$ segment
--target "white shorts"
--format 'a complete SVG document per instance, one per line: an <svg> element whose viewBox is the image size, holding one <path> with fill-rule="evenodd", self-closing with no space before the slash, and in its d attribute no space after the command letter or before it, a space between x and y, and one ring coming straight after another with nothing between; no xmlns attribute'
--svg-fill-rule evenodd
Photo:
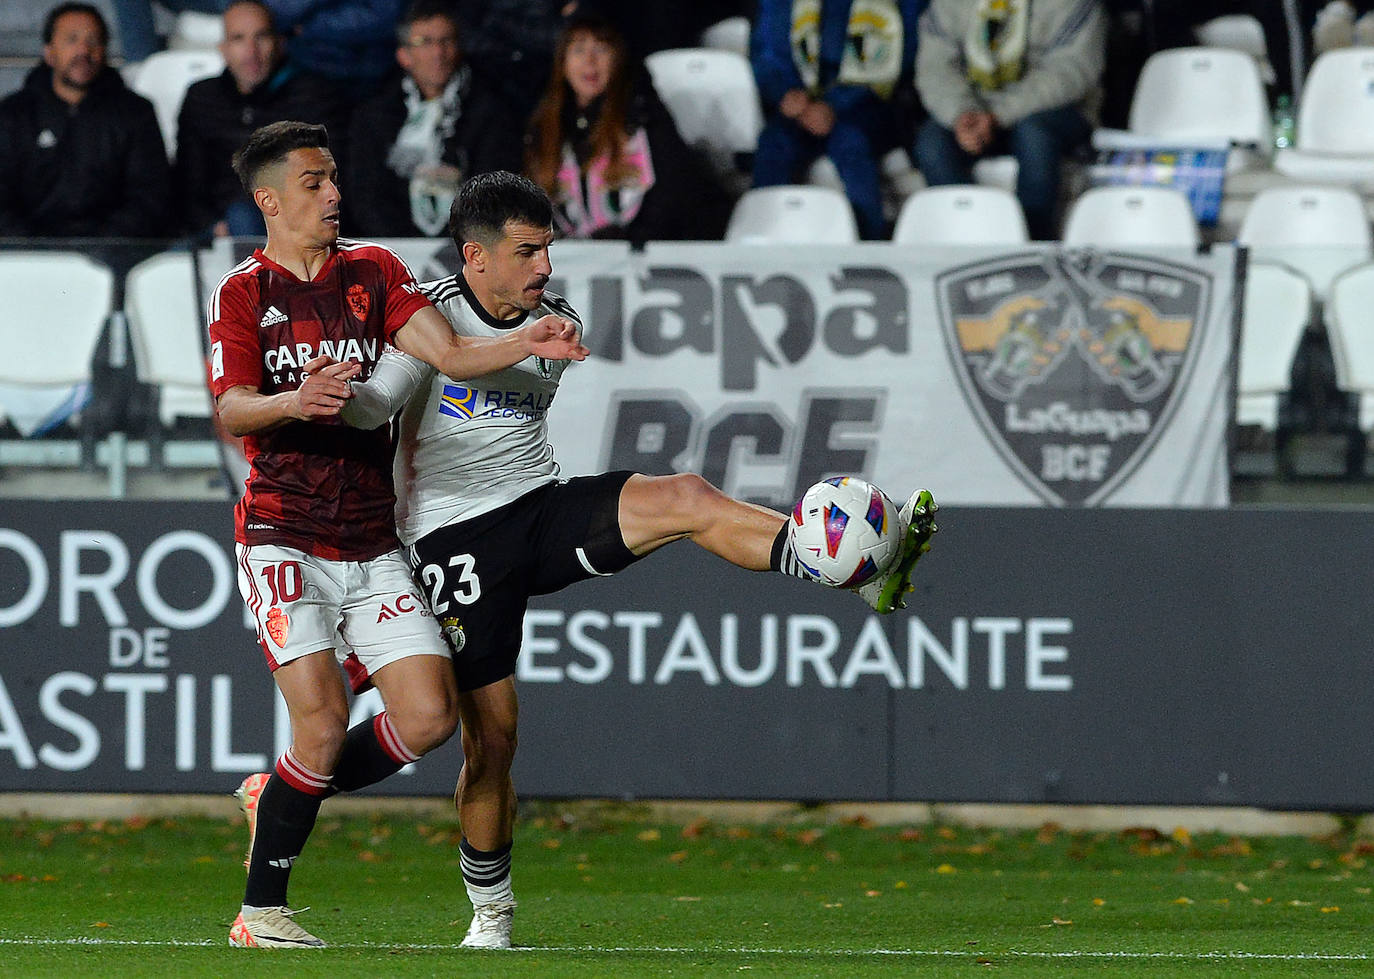
<svg viewBox="0 0 1374 979"><path fill-rule="evenodd" d="M257 624L258 637L271 670L310 653L331 649L348 674L355 693L371 686L370 677L390 662L417 655L451 656L449 649L399 550L363 562L326 560L291 548L269 545L236 545L239 590Z"/></svg>

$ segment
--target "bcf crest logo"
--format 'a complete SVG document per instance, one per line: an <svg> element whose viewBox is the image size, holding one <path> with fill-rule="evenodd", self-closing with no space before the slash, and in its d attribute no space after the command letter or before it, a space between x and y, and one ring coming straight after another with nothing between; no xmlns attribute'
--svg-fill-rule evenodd
<svg viewBox="0 0 1374 979"><path fill-rule="evenodd" d="M1198 328L1210 300L1211 278L1193 268L1146 256L1085 251L1046 251L1007 256L950 270L937 277L936 290L942 330L964 394L994 445L1021 479L1046 501L1056 505L1093 505L1102 502L1147 456L1172 414L1196 358Z"/></svg>

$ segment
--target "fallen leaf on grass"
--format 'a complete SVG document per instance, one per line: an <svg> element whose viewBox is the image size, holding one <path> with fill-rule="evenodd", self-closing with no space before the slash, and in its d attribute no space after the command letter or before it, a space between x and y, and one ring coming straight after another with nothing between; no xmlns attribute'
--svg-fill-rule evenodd
<svg viewBox="0 0 1374 979"><path fill-rule="evenodd" d="M1099 907L1104 906L1107 902L1101 898L1093 898L1092 901L1093 905Z"/></svg>
<svg viewBox="0 0 1374 979"><path fill-rule="evenodd" d="M866 897L872 898L881 896L882 891L874 889L870 889L865 892Z"/></svg>
<svg viewBox="0 0 1374 979"><path fill-rule="evenodd" d="M689 853L685 850L679 850L669 855L667 859L674 864L680 864L687 860Z"/></svg>
<svg viewBox="0 0 1374 979"><path fill-rule="evenodd" d="M660 831L656 829L645 829L636 834L636 838L642 842L651 842L659 840L662 837Z"/></svg>
<svg viewBox="0 0 1374 979"><path fill-rule="evenodd" d="M709 828L710 824L708 819L703 818L698 818L685 826L680 833L683 839L695 839L704 835Z"/></svg>
<svg viewBox="0 0 1374 979"><path fill-rule="evenodd" d="M1174 904L1179 905L1190 905L1194 903L1192 899L1185 896L1180 896L1173 901Z"/></svg>
<svg viewBox="0 0 1374 979"><path fill-rule="evenodd" d="M1320 908L1321 913L1334 913L1340 911L1340 906L1328 906Z"/></svg>
<svg viewBox="0 0 1374 979"><path fill-rule="evenodd" d="M702 900L702 898L698 896L688 896L684 895L675 897L673 901L682 902L697 902Z"/></svg>
<svg viewBox="0 0 1374 979"><path fill-rule="evenodd" d="M957 873L957 869L952 864L945 863L935 867L935 872L938 874L953 874Z"/></svg>

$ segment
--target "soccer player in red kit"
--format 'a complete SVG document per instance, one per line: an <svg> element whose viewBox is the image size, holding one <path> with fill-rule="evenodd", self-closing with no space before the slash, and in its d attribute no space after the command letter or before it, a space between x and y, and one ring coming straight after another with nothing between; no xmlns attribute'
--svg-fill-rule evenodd
<svg viewBox="0 0 1374 979"><path fill-rule="evenodd" d="M270 776L252 775L240 788L251 837L244 905L229 934L230 944L241 947L319 947L325 944L294 921L286 900L289 872L310 834L323 798L382 780L448 739L457 724L456 691L449 651L413 582L394 535L390 440L386 427L360 432L341 423L338 410L351 395L349 381L369 376L388 341L456 379L482 375L535 356L556 360L585 358L574 323L551 314L493 341L459 336L423 295L400 257L382 246L339 239L339 187L325 127L283 121L256 130L232 162L265 218L267 243L221 280L209 303L213 389L221 421L231 434L244 437L251 471L235 513L240 592L257 622L261 646L290 713L293 740ZM356 691L375 684L386 707L377 717L348 729L348 701L339 663L343 664Z"/></svg>

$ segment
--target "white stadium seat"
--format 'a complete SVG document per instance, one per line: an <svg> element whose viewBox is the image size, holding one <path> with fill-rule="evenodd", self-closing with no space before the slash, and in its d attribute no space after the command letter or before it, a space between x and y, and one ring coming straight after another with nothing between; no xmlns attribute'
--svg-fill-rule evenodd
<svg viewBox="0 0 1374 979"><path fill-rule="evenodd" d="M754 152L762 125L762 117L757 86L748 58L735 51L705 48L659 50L644 59L655 89L664 103L684 141L707 152L715 162L728 161L736 154Z"/></svg>
<svg viewBox="0 0 1374 979"><path fill-rule="evenodd" d="M1330 299L1325 308L1325 319L1335 370L1337 385L1341 390L1359 395L1359 426L1365 432L1374 428L1374 324L1371 320L1371 312L1374 308L1374 265L1364 264L1343 273L1333 282Z"/></svg>
<svg viewBox="0 0 1374 979"><path fill-rule="evenodd" d="M1091 188L1073 202L1065 223L1063 242L1069 246L1176 248L1196 248L1200 241L1200 234L1190 203L1180 191L1163 187L1112 187Z"/></svg>
<svg viewBox="0 0 1374 979"><path fill-rule="evenodd" d="M155 53L136 65L126 67L126 77L132 89L153 103L169 158L175 158L177 117L187 88L194 82L220 74L226 68L222 56L215 50L168 50Z"/></svg>
<svg viewBox="0 0 1374 979"><path fill-rule="evenodd" d="M212 413L207 385L205 356L200 337L204 320L196 295L193 264L188 252L166 252L144 260L129 271L126 281L125 311L138 380L156 386L159 392L159 416L164 426L172 427L177 417L210 418Z"/></svg>
<svg viewBox="0 0 1374 979"><path fill-rule="evenodd" d="M38 386L66 386L90 381L94 349L112 309L114 275L108 267L73 251L0 251L0 295L5 296L5 320L21 328L7 332L7 354L0 361L0 382Z"/></svg>
<svg viewBox="0 0 1374 979"><path fill-rule="evenodd" d="M1304 275L1283 266L1265 263L1252 263L1248 268L1245 285L1243 318L1240 338L1236 420L1239 424L1256 425L1269 432L1277 431L1279 396L1290 389L1292 364L1301 338L1312 317L1313 306L1311 289Z"/></svg>
<svg viewBox="0 0 1374 979"><path fill-rule="evenodd" d="M1352 190L1339 187L1270 187L1256 196L1242 221L1237 240L1251 249L1253 259L1285 264L1304 274L1318 297L1325 298L1334 277L1346 269L1369 260L1374 254L1370 225L1360 196Z"/></svg>
<svg viewBox="0 0 1374 979"><path fill-rule="evenodd" d="M1194 35L1200 44L1210 47L1230 49L1245 53L1255 61L1265 81L1271 83L1274 79L1273 69L1268 60L1268 48L1263 27L1255 17L1247 14L1236 14L1217 17L1205 22L1194 29Z"/></svg>
<svg viewBox="0 0 1374 979"><path fill-rule="evenodd" d="M1271 137L1271 120L1264 85L1254 59L1239 51L1221 48L1193 47L1159 51L1149 57L1140 74L1131 103L1128 126L1132 134L1156 138L1158 145L1188 146L1205 145L1221 140L1243 145L1266 146Z"/></svg>
<svg viewBox="0 0 1374 979"><path fill-rule="evenodd" d="M749 52L751 25L749 19L744 16L732 16L724 19L706 28L700 36L700 45L705 48L724 50L734 52L747 57Z"/></svg>
<svg viewBox="0 0 1374 979"><path fill-rule="evenodd" d="M1274 159L1274 168L1292 179L1322 183L1362 184L1374 180L1374 50L1365 46L1328 51L1317 58L1305 82L1298 109L1296 147L1279 150Z"/></svg>
<svg viewBox="0 0 1374 979"><path fill-rule="evenodd" d="M851 244L858 240L857 228L851 205L843 193L832 188L812 185L786 185L748 190L736 203L726 230L725 241L738 244L783 244L790 243Z"/></svg>
<svg viewBox="0 0 1374 979"><path fill-rule="evenodd" d="M1028 232L1020 204L1014 194L1000 188L974 185L947 185L919 190L905 201L899 213L892 239L894 243L934 245L1013 245L1028 242Z"/></svg>
<svg viewBox="0 0 1374 979"><path fill-rule="evenodd" d="M95 351L112 309L115 276L108 267L73 251L0 251L0 294L5 296L5 321L16 328L7 332L7 353L0 361L0 399L6 402L4 411L23 434L35 430L51 418L59 421L74 407L79 407L92 377Z"/></svg>

